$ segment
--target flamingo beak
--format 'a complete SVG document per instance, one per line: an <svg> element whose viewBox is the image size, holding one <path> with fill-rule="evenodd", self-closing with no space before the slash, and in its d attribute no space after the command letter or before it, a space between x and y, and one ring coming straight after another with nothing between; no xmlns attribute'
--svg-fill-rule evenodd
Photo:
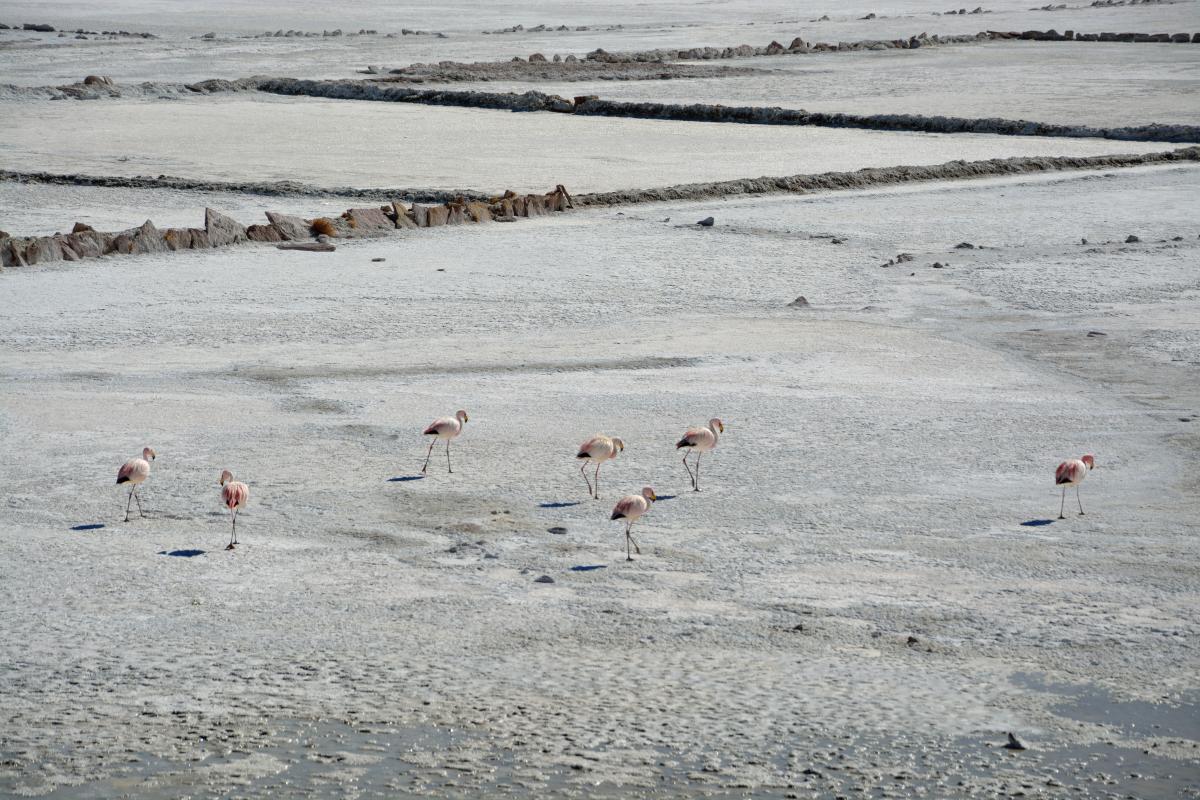
<svg viewBox="0 0 1200 800"><path fill-rule="evenodd" d="M722 433L725 432L725 427L722 422L719 426L720 430Z"/></svg>
<svg viewBox="0 0 1200 800"><path fill-rule="evenodd" d="M652 492L651 497L652 502L655 501L657 501L657 494Z"/></svg>

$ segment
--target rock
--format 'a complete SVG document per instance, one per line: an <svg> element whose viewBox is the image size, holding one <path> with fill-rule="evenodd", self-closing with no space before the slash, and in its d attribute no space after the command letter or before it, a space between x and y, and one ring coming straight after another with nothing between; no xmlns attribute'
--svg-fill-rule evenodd
<svg viewBox="0 0 1200 800"><path fill-rule="evenodd" d="M429 222L428 218L430 207L414 203L410 211L415 223L418 227L429 227Z"/></svg>
<svg viewBox="0 0 1200 800"><path fill-rule="evenodd" d="M396 226L393 220L388 217L380 208L353 208L345 212L342 216L356 233L360 235L372 235L394 230Z"/></svg>
<svg viewBox="0 0 1200 800"><path fill-rule="evenodd" d="M535 583L548 584L552 584L556 581L551 577L547 575L542 575L534 580Z"/></svg>
<svg viewBox="0 0 1200 800"><path fill-rule="evenodd" d="M182 228L174 228L166 230L163 234L163 239L168 249L174 251L191 249L192 245L192 234L190 229Z"/></svg>
<svg viewBox="0 0 1200 800"><path fill-rule="evenodd" d="M1026 750L1028 748L1019 740L1018 740L1012 732L1007 732L1007 741L1004 745L1005 749L1020 751Z"/></svg>
<svg viewBox="0 0 1200 800"><path fill-rule="evenodd" d="M794 50L806 48L806 44L801 37L795 37L790 44L789 49Z"/></svg>
<svg viewBox="0 0 1200 800"><path fill-rule="evenodd" d="M565 535L568 533L568 529L564 527L558 526L547 529L549 533L556 535Z"/></svg>
<svg viewBox="0 0 1200 800"><path fill-rule="evenodd" d="M24 256L24 241L14 238L0 240L0 266L27 266L28 264Z"/></svg>
<svg viewBox="0 0 1200 800"><path fill-rule="evenodd" d="M201 229L189 228L188 230L191 235L190 249L196 250L199 249L207 249L213 247L206 231Z"/></svg>
<svg viewBox="0 0 1200 800"><path fill-rule="evenodd" d="M147 220L142 226L117 234L112 239L109 252L114 252L122 254L136 254L165 252L170 249L162 233L155 227L151 221Z"/></svg>
<svg viewBox="0 0 1200 800"><path fill-rule="evenodd" d="M920 640L916 636L910 635L907 639L906 643L908 646L912 646L918 644Z"/></svg>
<svg viewBox="0 0 1200 800"><path fill-rule="evenodd" d="M419 227L413 216L406 208L404 204L398 201L393 201L392 205L395 221L394 219L395 228L405 228L407 229Z"/></svg>
<svg viewBox="0 0 1200 800"><path fill-rule="evenodd" d="M266 211L266 217L279 233L283 241L308 240L311 236L311 228L301 218L272 211Z"/></svg>
<svg viewBox="0 0 1200 800"><path fill-rule="evenodd" d="M913 261L915 257L913 254L905 252L897 255L895 259L896 263L903 263Z"/></svg>
<svg viewBox="0 0 1200 800"><path fill-rule="evenodd" d="M71 233L77 233L93 231L95 230L90 226L80 222L74 223Z"/></svg>
<svg viewBox="0 0 1200 800"><path fill-rule="evenodd" d="M1141 241L1139 237L1131 234L1125 239L1125 243L1129 244L1130 243L1138 243Z"/></svg>
<svg viewBox="0 0 1200 800"><path fill-rule="evenodd" d="M449 219L450 214L449 209L443 205L441 206L433 206L428 208L427 217L427 227L443 226L447 224Z"/></svg>
<svg viewBox="0 0 1200 800"><path fill-rule="evenodd" d="M310 252L332 252L336 250L336 246L330 243L324 242L286 242L277 245L277 249Z"/></svg>
<svg viewBox="0 0 1200 800"><path fill-rule="evenodd" d="M948 265L944 265L940 262L934 262L931 266L932 268L937 269L941 269L945 266L947 266Z"/></svg>
<svg viewBox="0 0 1200 800"><path fill-rule="evenodd" d="M1105 337L1108 335L1102 331L1091 330L1087 332L1087 337L1092 338L1101 337Z"/></svg>
<svg viewBox="0 0 1200 800"><path fill-rule="evenodd" d="M539 53L534 53L529 56L528 61L531 63L543 63L548 62L546 58L543 54Z"/></svg>
<svg viewBox="0 0 1200 800"><path fill-rule="evenodd" d="M526 217L536 217L548 215L549 210L544 196L532 194L524 197L525 202L524 207Z"/></svg>
<svg viewBox="0 0 1200 800"><path fill-rule="evenodd" d="M714 217L710 216L701 220L696 223L698 226L705 227L711 227L715 225L715 221Z"/></svg>
<svg viewBox="0 0 1200 800"><path fill-rule="evenodd" d="M322 217L311 220L310 227L311 233L319 238L320 236L331 237L336 237L338 233L337 229L332 220Z"/></svg>
<svg viewBox="0 0 1200 800"><path fill-rule="evenodd" d="M787 304L789 308L805 308L810 306L810 304L805 297L801 295L794 299L794 300Z"/></svg>
<svg viewBox="0 0 1200 800"><path fill-rule="evenodd" d="M779 55L787 52L787 49L782 44L777 41L772 41L766 48L766 55Z"/></svg>
<svg viewBox="0 0 1200 800"><path fill-rule="evenodd" d="M212 40L216 38L215 32L208 32L199 38L207 40Z"/></svg>
<svg viewBox="0 0 1200 800"><path fill-rule="evenodd" d="M110 87L114 85L113 81L110 77L104 76L89 75L84 78L83 83L86 86L101 86Z"/></svg>
<svg viewBox="0 0 1200 800"><path fill-rule="evenodd" d="M1081 244L1084 245L1090 244L1087 238L1082 238L1081 240Z"/></svg>
<svg viewBox="0 0 1200 800"><path fill-rule="evenodd" d="M372 264L373 263L381 263L386 261L386 258L382 257L376 257L371 259Z"/></svg>
<svg viewBox="0 0 1200 800"><path fill-rule="evenodd" d="M271 224L254 224L246 227L246 234L249 241L256 242L277 242L284 241L284 238L277 228Z"/></svg>
<svg viewBox="0 0 1200 800"><path fill-rule="evenodd" d="M23 30L27 31L42 32L55 32L56 29L52 26L48 24L39 24L23 23Z"/></svg>
<svg viewBox="0 0 1200 800"><path fill-rule="evenodd" d="M467 214L474 223L483 223L492 221L493 217L489 206L484 202L474 201L467 204L466 209Z"/></svg>
<svg viewBox="0 0 1200 800"><path fill-rule="evenodd" d="M216 247L238 243L247 241L246 228L231 218L222 214L211 208L205 208L205 229L211 246Z"/></svg>
<svg viewBox="0 0 1200 800"><path fill-rule="evenodd" d="M976 246L971 243L963 241L954 246L954 249L976 249Z"/></svg>
<svg viewBox="0 0 1200 800"><path fill-rule="evenodd" d="M60 243L52 237L38 237L31 240L25 249L24 258L28 265L64 260Z"/></svg>
<svg viewBox="0 0 1200 800"><path fill-rule="evenodd" d="M453 203L447 203L446 206L448 213L446 225L457 225L466 224L469 220L465 210L465 205L462 203L455 202Z"/></svg>

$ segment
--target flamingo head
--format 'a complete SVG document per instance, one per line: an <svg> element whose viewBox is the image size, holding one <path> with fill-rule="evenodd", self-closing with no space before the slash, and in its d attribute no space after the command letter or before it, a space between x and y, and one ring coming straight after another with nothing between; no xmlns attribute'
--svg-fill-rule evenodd
<svg viewBox="0 0 1200 800"><path fill-rule="evenodd" d="M619 452L623 452L625 445L622 439L613 436L612 440L613 444Z"/></svg>
<svg viewBox="0 0 1200 800"><path fill-rule="evenodd" d="M1086 465L1089 471L1095 468L1095 460L1093 455L1089 454L1081 456L1081 461Z"/></svg>
<svg viewBox="0 0 1200 800"><path fill-rule="evenodd" d="M143 458L147 461L152 461L156 459L156 454L154 450L149 447L144 447L142 454Z"/></svg>
<svg viewBox="0 0 1200 800"><path fill-rule="evenodd" d="M642 493L641 493L643 497L652 503L656 501L657 497L652 487L647 486L643 488Z"/></svg>
<svg viewBox="0 0 1200 800"><path fill-rule="evenodd" d="M469 421L467 413L464 409L457 411L455 416L461 423L465 423Z"/></svg>
<svg viewBox="0 0 1200 800"><path fill-rule="evenodd" d="M718 418L714 418L710 420L709 425L711 429L723 433L725 429L722 421Z"/></svg>
<svg viewBox="0 0 1200 800"><path fill-rule="evenodd" d="M221 473L219 484L223 486L225 484L233 481L233 476L231 472L227 469Z"/></svg>

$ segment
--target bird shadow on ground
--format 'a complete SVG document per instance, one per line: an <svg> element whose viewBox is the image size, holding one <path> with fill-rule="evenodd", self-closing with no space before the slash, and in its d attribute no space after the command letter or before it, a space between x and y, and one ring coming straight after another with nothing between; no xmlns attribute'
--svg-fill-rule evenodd
<svg viewBox="0 0 1200 800"><path fill-rule="evenodd" d="M157 554L175 557L189 558L205 554L207 551L196 549L179 549L181 550L165 551L161 551Z"/></svg>
<svg viewBox="0 0 1200 800"><path fill-rule="evenodd" d="M1055 521L1051 519L1033 519L1020 523L1021 526L1030 527L1038 527L1052 524Z"/></svg>
<svg viewBox="0 0 1200 800"><path fill-rule="evenodd" d="M678 495L656 495L656 501L666 501L676 499Z"/></svg>
<svg viewBox="0 0 1200 800"><path fill-rule="evenodd" d="M410 482L424 479L426 475L409 475L407 476L398 476L387 479L390 482Z"/></svg>
<svg viewBox="0 0 1200 800"><path fill-rule="evenodd" d="M584 572L602 569L606 568L606 565L578 565L570 567L570 571L580 572Z"/></svg>
<svg viewBox="0 0 1200 800"><path fill-rule="evenodd" d="M560 502L553 501L547 502L539 503L538 507L551 509L556 508L561 508L581 505L581 501L566 501Z"/></svg>
<svg viewBox="0 0 1200 800"><path fill-rule="evenodd" d="M91 523L89 524L82 524L73 526L69 529L72 531L88 531L102 529L106 527L104 523Z"/></svg>

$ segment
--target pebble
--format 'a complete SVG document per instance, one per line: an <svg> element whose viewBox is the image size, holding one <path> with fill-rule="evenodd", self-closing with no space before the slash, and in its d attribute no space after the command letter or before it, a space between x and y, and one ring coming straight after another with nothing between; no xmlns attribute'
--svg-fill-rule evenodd
<svg viewBox="0 0 1200 800"><path fill-rule="evenodd" d="M557 535L563 535L567 534L568 530L567 528L560 526L556 526L547 529L549 533Z"/></svg>
<svg viewBox="0 0 1200 800"><path fill-rule="evenodd" d="M696 224L703 227L712 227L715 223L715 219L711 216L709 216L697 222Z"/></svg>
<svg viewBox="0 0 1200 800"><path fill-rule="evenodd" d="M535 579L534 582L544 584L551 584L556 583L554 579L548 575L542 575Z"/></svg>

